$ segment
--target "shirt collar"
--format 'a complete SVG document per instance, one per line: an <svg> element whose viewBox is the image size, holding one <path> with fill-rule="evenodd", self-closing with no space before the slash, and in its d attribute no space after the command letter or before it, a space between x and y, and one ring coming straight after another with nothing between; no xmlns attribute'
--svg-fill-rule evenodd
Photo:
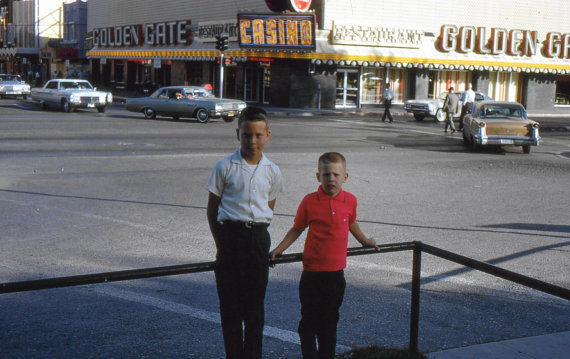
<svg viewBox="0 0 570 359"><path fill-rule="evenodd" d="M339 192L336 196L332 197L325 193L321 186L319 186L317 191L317 195L319 200L335 200L343 202L345 201L345 193L343 189L341 188Z"/></svg>
<svg viewBox="0 0 570 359"><path fill-rule="evenodd" d="M231 160L233 163L237 163L239 164L243 163L247 164L247 163L241 154L241 147L238 147L236 151L232 154ZM267 165L270 163L269 162L265 155L262 152L261 158L258 164L259 165Z"/></svg>

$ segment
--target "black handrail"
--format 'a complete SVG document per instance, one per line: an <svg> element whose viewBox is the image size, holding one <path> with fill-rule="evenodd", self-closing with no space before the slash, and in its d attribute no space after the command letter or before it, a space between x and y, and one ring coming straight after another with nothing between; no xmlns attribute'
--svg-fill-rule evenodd
<svg viewBox="0 0 570 359"><path fill-rule="evenodd" d="M525 286L563 299L570 300L570 289L565 288L532 278L480 261L453 253L421 242L416 241L378 245L379 249L357 247L348 249L347 256L353 256L413 250L411 307L410 312L410 333L409 350L413 353L418 353L418 341L420 298L421 264L421 254L424 252ZM130 280L166 276L213 271L215 261L199 263L129 270L34 280L4 283L0 283L0 294L92 284ZM280 255L272 264L280 264L302 261L302 253Z"/></svg>
<svg viewBox="0 0 570 359"><path fill-rule="evenodd" d="M4 283L0 284L0 294L47 289L112 282L158 277L202 272L213 271L215 262L201 262L203 263L188 264L158 267L109 272L53 278L14 282ZM406 243L397 243L393 244L379 245L380 251L370 248L357 247L348 249L348 256L354 256L375 253L409 250L413 248L414 242L408 242ZM302 261L302 253L294 253L282 255L273 262L277 264Z"/></svg>

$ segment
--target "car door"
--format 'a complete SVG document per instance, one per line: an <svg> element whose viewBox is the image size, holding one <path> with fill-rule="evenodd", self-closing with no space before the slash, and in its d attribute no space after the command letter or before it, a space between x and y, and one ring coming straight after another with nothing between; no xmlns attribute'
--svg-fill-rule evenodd
<svg viewBox="0 0 570 359"><path fill-rule="evenodd" d="M187 112L186 109L188 102L188 98L184 94L183 89L175 89L170 91L170 95L168 107L169 114L176 117L187 116L185 113Z"/></svg>
<svg viewBox="0 0 570 359"><path fill-rule="evenodd" d="M169 114L168 110L169 100L169 90L167 89L163 89L159 94L155 100L151 104L157 114L163 115L167 115Z"/></svg>

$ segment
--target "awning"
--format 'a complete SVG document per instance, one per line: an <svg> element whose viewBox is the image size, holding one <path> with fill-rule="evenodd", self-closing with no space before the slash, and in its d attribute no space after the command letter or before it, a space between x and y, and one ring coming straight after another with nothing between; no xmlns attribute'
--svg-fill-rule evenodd
<svg viewBox="0 0 570 359"><path fill-rule="evenodd" d="M538 52L533 56L517 57L504 54L498 55L483 55L472 53L465 54L457 53L444 53L436 50L434 37L425 37L420 48L405 48L366 46L343 45L331 44L329 40L329 31L319 30L317 34L317 47L315 52L264 50L258 50L252 49L244 50L230 46L229 50L224 52L225 57L230 57L237 62L248 61L248 57L263 58L300 59L309 60L317 65L324 64L343 66L389 66L393 68L413 68L435 70L491 71L564 74L570 74L570 62L566 59L544 57ZM95 48L87 53L87 57L92 58L127 59L153 59L199 61L215 61L220 55L219 50L213 49L211 44L207 45L197 42L192 47L180 48L173 47L165 48Z"/></svg>
<svg viewBox="0 0 570 359"><path fill-rule="evenodd" d="M0 48L0 57L11 56L15 56L16 52L16 48Z"/></svg>
<svg viewBox="0 0 570 359"><path fill-rule="evenodd" d="M128 59L151 59L174 60L201 61L214 61L219 56L220 52L216 50L197 50L170 48L140 48L134 49L128 48L114 49L100 48L102 49L95 48L86 53L88 58Z"/></svg>

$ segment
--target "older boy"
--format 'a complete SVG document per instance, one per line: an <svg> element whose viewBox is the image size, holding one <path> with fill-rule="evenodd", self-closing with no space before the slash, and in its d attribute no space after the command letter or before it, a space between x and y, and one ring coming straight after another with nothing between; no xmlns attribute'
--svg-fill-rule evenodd
<svg viewBox="0 0 570 359"><path fill-rule="evenodd" d="M270 136L267 113L262 109L248 106L240 116L238 123L237 136L241 146L232 154L218 161L214 167L206 187L209 192L207 211L208 222L217 247L215 272L226 358L262 358L262 340L264 321L264 300L268 277L268 255L270 247L270 238L268 227L272 218L277 195L283 188L280 170L275 164L266 158L262 151Z"/></svg>
<svg viewBox="0 0 570 359"><path fill-rule="evenodd" d="M320 156L316 176L320 184L317 192L306 195L299 206L292 227L278 246L270 254L272 260L282 253L298 238L305 228L309 227L303 253L303 270L299 286L299 294L301 305L301 317L298 328L303 358L333 359L335 353L336 339L336 328L339 317L339 309L342 303L346 284L343 270L346 266L348 231L364 246L378 248L374 241L363 234L356 220L357 201L355 196L342 190L342 184L347 181L346 160L342 154L335 152L327 152Z"/></svg>

